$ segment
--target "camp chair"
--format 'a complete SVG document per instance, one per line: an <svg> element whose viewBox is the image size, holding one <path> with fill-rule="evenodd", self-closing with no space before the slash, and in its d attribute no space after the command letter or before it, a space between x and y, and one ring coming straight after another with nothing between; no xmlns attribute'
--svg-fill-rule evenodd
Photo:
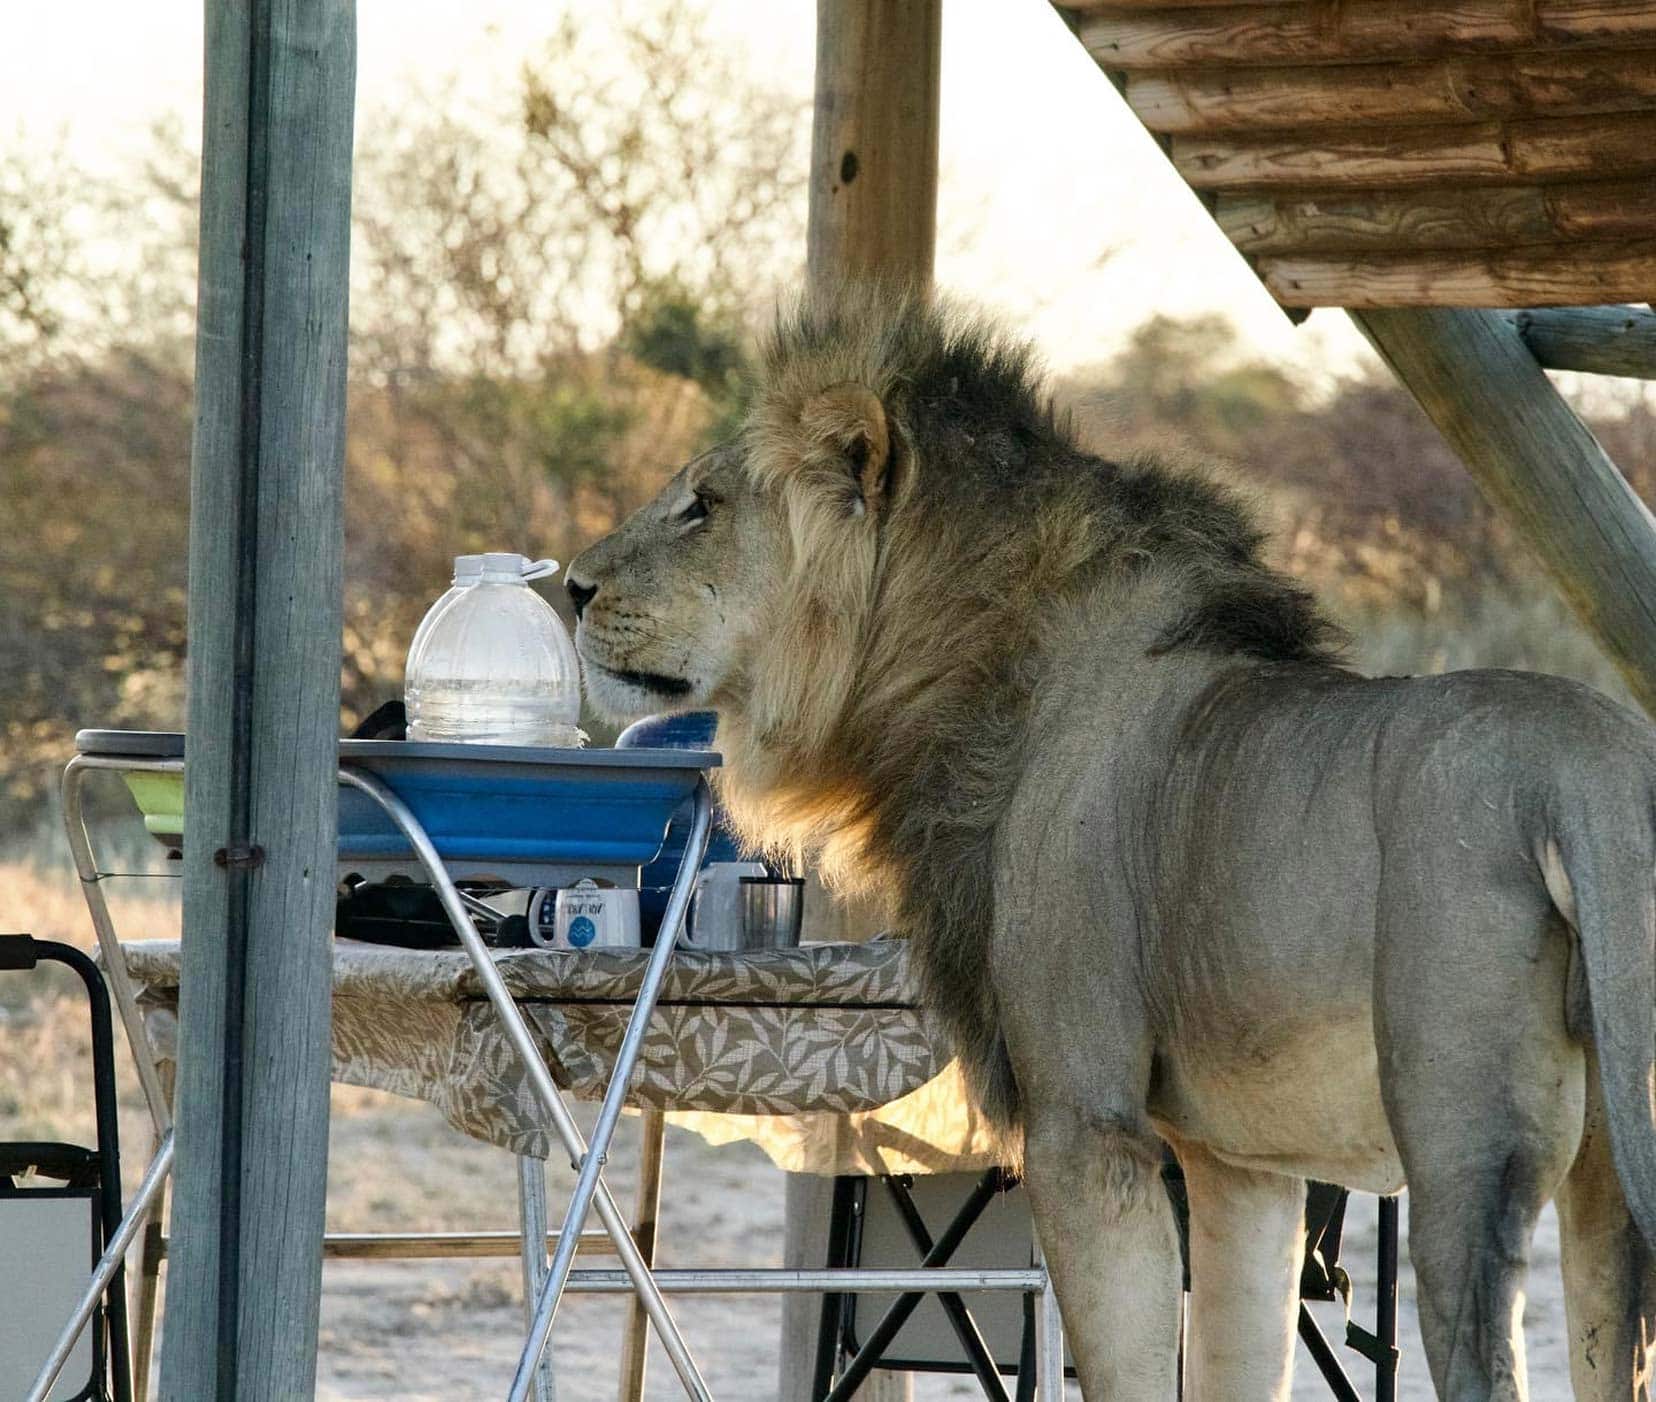
<svg viewBox="0 0 1656 1402"><path fill-rule="evenodd" d="M42 960L68 965L84 983L90 1004L96 1147L56 1142L0 1142L0 1398L22 1398L38 1387L42 1371L56 1372L46 1398L59 1402L130 1402L131 1386L123 1270L115 1269L88 1324L75 1338L62 1337L122 1216L112 1034L108 994L95 963L79 949L25 935L0 936L0 971L32 971Z"/></svg>
<svg viewBox="0 0 1656 1402"><path fill-rule="evenodd" d="M1035 1315L1033 1297L943 1292L930 1295L841 1293L824 1297L812 1391L817 1402L846 1402L874 1370L974 1375L989 1402L1026 1402L1034 1396ZM900 1268L923 1258L927 1265L991 1268L1029 1262L1034 1228L1016 1177L999 1167L980 1174L836 1178L829 1230L829 1267ZM1339 1260L1347 1193L1332 1185L1313 1183L1307 1193L1305 1262L1302 1272L1299 1335L1337 1402L1362 1400L1303 1301L1349 1301L1349 1285ZM1396 1394L1397 1215L1395 1199L1382 1198L1380 1223L1377 1327L1373 1334L1348 1319L1346 1343L1375 1366L1377 1402L1394 1402ZM1185 1249L1189 1216L1182 1175L1170 1157L1163 1175ZM1009 1398L1004 1376L1015 1376L1015 1393Z"/></svg>

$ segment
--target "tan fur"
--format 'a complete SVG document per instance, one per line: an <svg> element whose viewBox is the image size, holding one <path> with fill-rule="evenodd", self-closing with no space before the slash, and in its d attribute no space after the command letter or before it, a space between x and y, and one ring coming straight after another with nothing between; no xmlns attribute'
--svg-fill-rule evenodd
<svg viewBox="0 0 1656 1402"><path fill-rule="evenodd" d="M1083 451L1047 408L1027 350L981 322L877 288L802 307L778 322L742 436L686 466L658 498L570 566L589 696L616 715L707 705L719 709L723 798L753 842L822 856L832 874L882 895L986 1115L1023 1136L1027 1185L1088 1402L1139 1402L1172 1394L1178 1343L1178 1239L1154 1169L1165 1142L1190 1160L1199 1259L1191 1357L1203 1398L1285 1394L1304 1178L1394 1192L1407 1176L1423 1335L1439 1393L1466 1402L1525 1397L1518 1315L1534 1214L1570 1172L1574 1337L1616 1339L1616 1370L1584 1397L1628 1397L1656 1339L1656 1143L1649 1096L1656 1065L1656 732L1580 687L1512 672L1371 681L1339 666L1330 630L1303 589L1265 566L1251 515L1216 483L1155 461L1114 462ZM1590 1266L1606 1229L1623 1244L1614 1270Z"/></svg>

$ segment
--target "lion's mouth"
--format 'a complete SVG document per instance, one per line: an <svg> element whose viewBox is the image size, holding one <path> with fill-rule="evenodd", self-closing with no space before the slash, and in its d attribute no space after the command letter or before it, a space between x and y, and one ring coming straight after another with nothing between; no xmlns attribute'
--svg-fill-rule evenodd
<svg viewBox="0 0 1656 1402"><path fill-rule="evenodd" d="M682 678L646 671L614 668L588 659L588 665L596 668L610 677L637 688L668 697L687 697L693 691L691 682Z"/></svg>

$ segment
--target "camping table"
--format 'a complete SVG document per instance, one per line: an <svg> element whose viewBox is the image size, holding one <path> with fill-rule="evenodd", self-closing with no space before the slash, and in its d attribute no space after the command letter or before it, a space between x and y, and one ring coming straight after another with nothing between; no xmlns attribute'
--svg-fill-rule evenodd
<svg viewBox="0 0 1656 1402"><path fill-rule="evenodd" d="M1061 1332L1047 1274L1038 1262L1023 1270L754 1269L656 1271L605 1189L600 1173L625 1101L659 1114L669 1108L765 1115L804 1110L875 1117L877 1107L932 1081L942 1067L907 981L906 952L901 945L821 946L740 956L674 949L707 838L711 803L699 771L717 757L670 751L577 751L592 756L630 754L629 768L649 767L652 756L692 773L694 809L690 838L655 948L647 951L491 951L482 943L454 884L455 875L499 870L489 853L464 844L465 822L454 814L436 843L394 788L366 762L400 747L342 743L341 868L359 870L372 861L418 873L437 890L463 949L429 954L336 943L334 1053L338 1078L430 1099L463 1131L512 1150L537 1170L555 1135L578 1174L548 1268L531 1202L545 1192L538 1172L521 1171L526 1288L536 1305L509 1397L516 1402L534 1393L555 1309L565 1289L634 1294L634 1335L653 1324L688 1395L711 1398L663 1297L664 1291L1009 1290L1038 1296L1041 1318L1039 1372L1042 1399L1061 1397ZM65 776L65 818L82 883L161 1145L109 1254L118 1261L156 1200L171 1160L170 1118L160 1068L174 1043L178 945L117 943L81 812L80 785L88 771L181 774L183 755L111 754L111 732L91 732ZM573 1255L593 1242L581 1227L594 1204L623 1270L573 1272ZM589 1146L583 1141L559 1090L603 1101ZM551 885L593 868L590 860L524 876L523 884ZM660 1120L645 1138L644 1182L659 1182ZM375 841L354 841L378 819L382 828ZM434 1238L405 1238L412 1256ZM612 851L613 866L647 859Z"/></svg>

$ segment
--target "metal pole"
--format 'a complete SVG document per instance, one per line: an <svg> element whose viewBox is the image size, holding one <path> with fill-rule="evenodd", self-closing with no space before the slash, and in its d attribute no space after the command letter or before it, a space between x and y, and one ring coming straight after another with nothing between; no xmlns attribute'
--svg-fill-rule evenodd
<svg viewBox="0 0 1656 1402"><path fill-rule="evenodd" d="M89 1285L30 1388L24 1402L43 1402L74 1348L80 1335L122 1264L130 1244L143 1225L172 1165L174 1146L173 1135L169 1132L151 1163L121 1224L111 1237L93 1272Z"/></svg>
<svg viewBox="0 0 1656 1402"><path fill-rule="evenodd" d="M924 1294L939 1291L979 1291L1041 1294L1047 1279L1041 1268L910 1268L828 1268L806 1269L776 1268L680 1268L656 1270L654 1276L664 1293L681 1294L817 1293L838 1291L878 1293L895 1292ZM574 1293L621 1294L632 1288L627 1274L619 1270L583 1270L570 1272L566 1289Z"/></svg>
<svg viewBox="0 0 1656 1402"><path fill-rule="evenodd" d="M1056 1295L1038 1243L1035 1255L1043 1278L1037 1304L1038 1352L1037 1374L1040 1402L1064 1402L1064 1340L1062 1322Z"/></svg>
<svg viewBox="0 0 1656 1402"><path fill-rule="evenodd" d="M388 814L409 842L432 881L447 914L558 1135L576 1167L587 1160L588 1148L554 1083L523 1016L465 910L434 846L408 807L373 776L341 768L337 780L366 794ZM592 1197L602 1222L629 1277L645 1301L645 1307L682 1382L692 1397L711 1402L710 1394L611 1194L599 1177ZM681 927L695 873L706 847L711 801L705 779L698 786L690 842L664 918L658 949L664 939L670 952L673 932ZM565 1219L558 1246L572 1256L582 1233L572 1211ZM533 1366L527 1347L518 1371L526 1383ZM543 1332L533 1352L536 1360L546 1341ZM549 1290L542 1293L542 1303L553 1298ZM679 926L671 924L676 907Z"/></svg>
<svg viewBox="0 0 1656 1402"><path fill-rule="evenodd" d="M509 1395L509 1402L526 1402L531 1367L546 1345L561 1292L573 1263L573 1238L584 1222L598 1184L607 1149L624 1106L627 1089L667 967L684 924L694 880L705 854L711 825L711 795L705 777L697 782L691 828L680 866L622 1042L587 1153L580 1162L578 1176L564 1222L565 1240L555 1254L537 1308L533 1327ZM681 1369L680 1376L693 1397L712 1400L685 1350L690 1377ZM653 1275L639 1261L648 1284L647 1307L652 1293L659 1299ZM663 1302L660 1311L670 1326L671 1321Z"/></svg>
<svg viewBox="0 0 1656 1402"><path fill-rule="evenodd" d="M534 1305L547 1270L546 1231L546 1187L544 1163L533 1156L519 1155L517 1161L521 1253L523 1284L524 1323L526 1327L532 1323ZM556 1402L556 1388L551 1355L549 1350L542 1358L534 1378L534 1402Z"/></svg>
<svg viewBox="0 0 1656 1402"><path fill-rule="evenodd" d="M665 1115L661 1110L645 1109L640 1116L641 1135L639 1179L635 1196L634 1235L645 1263L654 1268L664 1153ZM647 1318L637 1297L629 1303L623 1339L619 1392L620 1402L643 1402L647 1355Z"/></svg>
<svg viewBox="0 0 1656 1402"><path fill-rule="evenodd" d="M1396 1402L1399 1362L1397 1339L1399 1205L1396 1196L1381 1196L1378 1203L1377 1334L1381 1359L1377 1363L1376 1402Z"/></svg>
<svg viewBox="0 0 1656 1402"><path fill-rule="evenodd" d="M61 786L66 836L103 960L104 972L125 1030L147 1106L158 1137L171 1130L171 1111L155 1059L148 1043L131 978L101 889L102 875L97 869L84 819L82 792L86 773L97 768L182 773L183 761L113 763L86 756L76 756L67 765Z"/></svg>

